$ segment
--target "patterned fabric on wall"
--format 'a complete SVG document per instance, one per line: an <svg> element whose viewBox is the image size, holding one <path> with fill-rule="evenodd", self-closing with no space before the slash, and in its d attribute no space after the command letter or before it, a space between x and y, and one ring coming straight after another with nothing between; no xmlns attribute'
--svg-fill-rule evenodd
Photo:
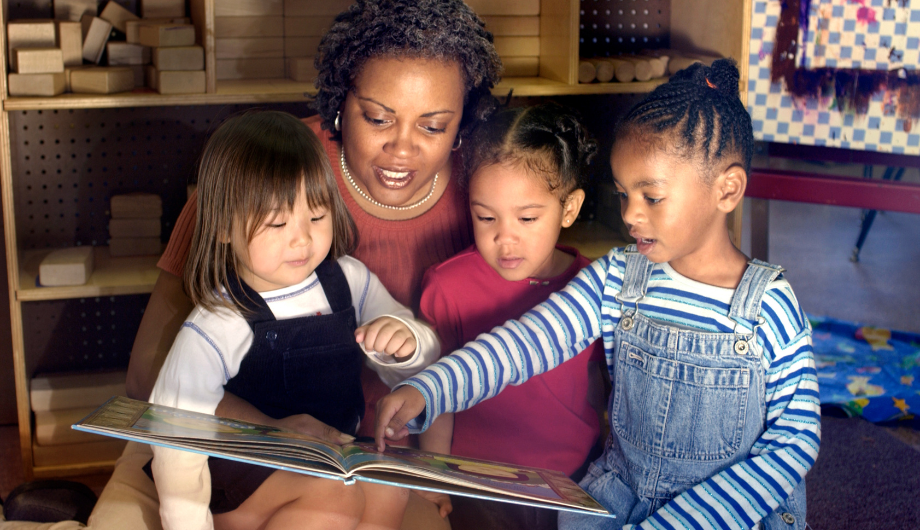
<svg viewBox="0 0 920 530"><path fill-rule="evenodd" d="M918 155L920 151L920 55L920 0L753 0L749 65L748 104L753 120L755 136L758 140Z"/></svg>

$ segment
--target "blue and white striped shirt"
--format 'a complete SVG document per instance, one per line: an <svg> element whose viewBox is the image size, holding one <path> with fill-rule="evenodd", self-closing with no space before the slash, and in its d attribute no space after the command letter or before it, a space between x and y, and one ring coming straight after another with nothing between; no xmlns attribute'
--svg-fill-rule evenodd
<svg viewBox="0 0 920 530"><path fill-rule="evenodd" d="M638 526L642 528L750 528L781 504L816 461L820 440L820 406L811 339L811 328L787 281L782 276L769 285L763 297L761 315L766 321L757 331L765 380L765 425L748 458L682 493ZM506 385L518 385L576 355L597 338L602 337L609 370L616 358L613 336L622 312L616 297L621 288L625 269L624 249L615 249L581 271L565 288L517 320L509 321L404 382L420 390L426 401L426 418L420 430L426 429L439 414L467 409L499 393ZM665 263L655 266L640 310L645 316L676 326L708 332L731 333L737 325L728 315L734 290L711 286L683 277Z"/></svg>

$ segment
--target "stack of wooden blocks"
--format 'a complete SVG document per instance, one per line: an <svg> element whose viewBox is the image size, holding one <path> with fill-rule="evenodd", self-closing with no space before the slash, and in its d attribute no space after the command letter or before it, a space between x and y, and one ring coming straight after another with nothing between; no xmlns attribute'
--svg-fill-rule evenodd
<svg viewBox="0 0 920 530"><path fill-rule="evenodd" d="M161 231L162 201L159 195L147 193L130 193L112 196L110 200L109 250L112 257L161 254L162 244L160 239Z"/></svg>
<svg viewBox="0 0 920 530"><path fill-rule="evenodd" d="M666 49L648 49L641 50L636 54L624 54L607 57L589 58L581 58L579 65L579 83L586 83L597 82L606 83L615 80L619 82L629 82L636 81L643 82L673 74L697 62L710 66L718 57L690 53Z"/></svg>
<svg viewBox="0 0 920 530"><path fill-rule="evenodd" d="M289 78L302 82L312 82L316 76L314 60L321 38L331 26L335 15L347 9L354 0L328 0L321 2L313 0L223 0L215 4L215 40L216 76L218 80L247 79Z"/></svg>
<svg viewBox="0 0 920 530"><path fill-rule="evenodd" d="M181 94L202 93L206 91L204 48L196 43L195 27L185 17L185 0L145 0L141 4L142 18L128 24L126 32L126 42L150 48L151 64L146 66L146 81L148 86L162 94Z"/></svg>
<svg viewBox="0 0 920 530"><path fill-rule="evenodd" d="M69 463L83 461L113 461L119 457L127 442L74 430L70 426L82 419L113 396L125 396L126 371L114 372L53 374L33 377L30 386L30 400L35 419L33 454L34 465L39 466L65 465Z"/></svg>
<svg viewBox="0 0 920 530"><path fill-rule="evenodd" d="M9 59L11 68L9 90L11 96L54 96L65 92L107 94L129 91L147 85L163 94L205 93L204 49L195 45L195 28L185 16L185 0L145 0L140 3L141 18L115 1L109 1L98 14L96 0L54 0L54 20L13 20L7 24ZM107 57L107 66L99 66L103 61Z"/></svg>
<svg viewBox="0 0 920 530"><path fill-rule="evenodd" d="M495 48L502 60L504 68L503 77L533 77L539 75L540 35L540 0L508 0L499 2L492 0L466 0L467 4L484 20L486 29L493 34Z"/></svg>

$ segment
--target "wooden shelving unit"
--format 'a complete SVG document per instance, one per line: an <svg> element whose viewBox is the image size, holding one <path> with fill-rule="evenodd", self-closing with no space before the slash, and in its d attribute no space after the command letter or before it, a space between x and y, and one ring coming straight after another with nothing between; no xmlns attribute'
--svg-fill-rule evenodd
<svg viewBox="0 0 920 530"><path fill-rule="evenodd" d="M151 292L157 277L156 258L112 258L105 247L96 248L96 269L87 285L62 288L38 287L35 281L38 263L47 250L24 250L42 247L40 235L25 235L18 227L16 190L29 173L29 165L39 161L17 159L14 172L14 134L11 130L11 112L65 112L78 109L95 109L285 103L309 101L315 90L311 84L282 79L242 81L217 81L214 47L214 4L220 0L189 0L190 13L205 51L206 94L163 96L145 90L111 95L66 94L49 98L7 97L6 75L0 76L2 107L0 114L0 190L2 194L4 230L8 266L14 369L22 459L27 478L61 476L110 470L112 461L77 461L52 465L34 465L29 383L34 371L33 352L26 350L24 308L28 304L94 297L113 297ZM512 89L515 96L568 96L648 92L667 79L658 79L643 83L577 84L580 0L542 0L540 8L540 77L506 78L493 90L497 96L504 96ZM734 57L742 69L742 87L747 85L746 63L751 0L671 0L671 46L675 48ZM579 225L564 235L564 242L578 246L588 257L597 258L618 241L618 234L596 223ZM0 26L4 27L8 0L3 0ZM0 53L0 71L6 72L7 53ZM0 48L5 52L6 30L0 33ZM650 4L649 0L625 0L637 4Z"/></svg>

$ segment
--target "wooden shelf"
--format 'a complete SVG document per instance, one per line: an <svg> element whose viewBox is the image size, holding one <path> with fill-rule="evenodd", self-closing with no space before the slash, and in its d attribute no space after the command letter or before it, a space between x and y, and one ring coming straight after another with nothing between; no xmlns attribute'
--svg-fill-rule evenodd
<svg viewBox="0 0 920 530"><path fill-rule="evenodd" d="M54 249L27 251L21 254L20 284L15 297L20 301L35 301L151 293L160 271L156 266L159 256L111 257L107 247L94 247L94 269L89 281L84 285L61 287L44 287L36 285L39 265L42 259Z"/></svg>
<svg viewBox="0 0 920 530"><path fill-rule="evenodd" d="M309 101L317 91L311 83L298 82L288 79L249 80L218 81L216 93L177 95L161 95L149 89L139 89L129 92L106 95L78 94L68 93L53 97L11 97L2 102L5 111L68 109L145 107L226 104L271 103ZM495 96L504 97L512 88L514 95L523 97L631 93L646 93L667 81L667 77L646 82L569 84L538 77L524 78L508 78L501 81L492 91Z"/></svg>

